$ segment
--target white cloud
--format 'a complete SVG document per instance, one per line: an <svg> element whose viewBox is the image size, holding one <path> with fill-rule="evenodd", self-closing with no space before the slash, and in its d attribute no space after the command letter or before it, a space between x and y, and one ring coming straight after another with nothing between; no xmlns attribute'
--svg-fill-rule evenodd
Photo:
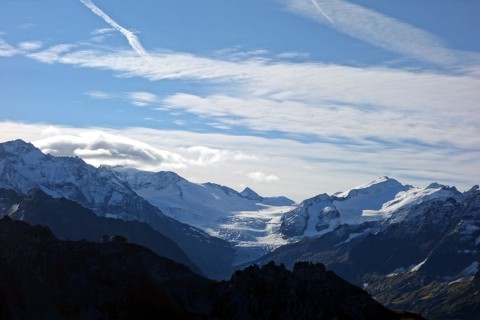
<svg viewBox="0 0 480 320"><path fill-rule="evenodd" d="M326 102L317 104L310 104L305 102L285 100L280 101L262 98L253 98L249 99L229 96L217 95L202 97L186 94L177 94L166 98L165 105L172 109L179 109L206 117L214 117L221 123L232 126L242 126L259 131L278 131L303 135L312 135L333 141L362 143L369 139L376 139L401 144L407 141L418 141L434 145L454 145L468 147L476 147L480 142L479 131L472 122L469 126L466 122L452 122L452 117L449 112L432 115L422 110L404 112L400 110L363 109L348 105L334 104Z"/></svg>
<svg viewBox="0 0 480 320"><path fill-rule="evenodd" d="M248 155L242 152L238 151L233 151L225 149L222 150L203 146L194 146L186 148L180 148L180 149L195 157L189 161L190 164L198 166L209 166L213 164L219 163L231 160L236 161L241 161L256 160L257 157Z"/></svg>
<svg viewBox="0 0 480 320"><path fill-rule="evenodd" d="M42 137L56 136L61 135L61 131L57 127L50 125L42 131L41 134Z"/></svg>
<svg viewBox="0 0 480 320"><path fill-rule="evenodd" d="M22 42L18 44L19 49L23 51L33 51L39 49L43 46L43 43L40 41L25 41L27 42Z"/></svg>
<svg viewBox="0 0 480 320"><path fill-rule="evenodd" d="M443 65L453 65L466 62L465 59L469 59L469 55L446 48L442 41L434 35L417 27L347 1L341 0L287 0L287 7L290 11L324 24L334 29L384 49L421 60Z"/></svg>
<svg viewBox="0 0 480 320"><path fill-rule="evenodd" d="M148 92L131 92L127 94L128 98L132 104L136 106L141 106L139 107L150 105L156 101L157 99L156 95L153 94Z"/></svg>
<svg viewBox="0 0 480 320"><path fill-rule="evenodd" d="M38 52L26 54L28 55L26 56L45 63L49 63L49 64L58 62L61 56L61 54L68 52L70 50L75 47L75 45L69 44L59 44L61 45L56 45L49 48L45 50Z"/></svg>
<svg viewBox="0 0 480 320"><path fill-rule="evenodd" d="M84 131L77 135L67 134L54 136L35 141L35 145L41 149L53 155L62 156L71 156L73 155L81 157L93 165L107 164L114 165L143 166L151 168L173 168L185 166L186 160L180 155L153 147L137 140L118 135L111 134L103 131Z"/></svg>
<svg viewBox="0 0 480 320"><path fill-rule="evenodd" d="M273 175L266 174L262 172L258 171L254 172L251 172L247 174L247 177L252 180L256 182L275 182L280 180L277 176Z"/></svg>
<svg viewBox="0 0 480 320"><path fill-rule="evenodd" d="M4 41L5 40L0 39L0 57L10 57L16 55L20 53L20 51L15 48Z"/></svg>

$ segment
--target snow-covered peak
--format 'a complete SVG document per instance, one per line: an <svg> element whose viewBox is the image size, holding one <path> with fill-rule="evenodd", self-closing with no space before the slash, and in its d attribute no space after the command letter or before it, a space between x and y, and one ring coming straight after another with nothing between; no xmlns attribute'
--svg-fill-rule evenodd
<svg viewBox="0 0 480 320"><path fill-rule="evenodd" d="M430 184L426 189L420 188L413 188L409 190L402 192L398 193L396 197L392 200L385 203L382 207L381 211L384 213L392 213L400 208L404 208L408 206L412 206L429 200L438 199L438 200L445 199L452 197L455 198L462 194L454 188L445 188L445 186L437 184Z"/></svg>
<svg viewBox="0 0 480 320"><path fill-rule="evenodd" d="M14 155L19 155L27 153L39 151L35 146L20 139L16 139L18 140L8 141L0 144L0 150L4 153L8 153Z"/></svg>
<svg viewBox="0 0 480 320"><path fill-rule="evenodd" d="M168 171L153 172L138 170L140 169L131 168L120 166L113 167L105 168L111 171L119 178L123 180L128 182L133 189L152 188L158 190L162 190L168 188L173 188L178 187L179 183L184 182L186 183L189 182L174 172Z"/></svg>
<svg viewBox="0 0 480 320"><path fill-rule="evenodd" d="M39 188L50 196L61 197L76 201L100 214L124 218L133 219L139 214L138 210L126 210L124 204L127 200L132 204L144 201L125 184L109 172L105 170L100 170L86 163L81 158L63 157L56 157L44 154L32 145L19 140L0 144L0 187L8 188L24 194L34 188Z"/></svg>
<svg viewBox="0 0 480 320"><path fill-rule="evenodd" d="M262 201L263 199L263 197L262 197L257 193L250 188L248 187L246 187L240 194L244 197L251 200L258 201Z"/></svg>
<svg viewBox="0 0 480 320"><path fill-rule="evenodd" d="M383 176L369 183L356 187L345 192L334 196L334 204L341 214L343 223L359 223L366 220L377 220L384 217L377 215L377 211L381 209L385 203L395 199L397 194L411 189L413 187L406 185L402 185L401 183L394 179Z"/></svg>
<svg viewBox="0 0 480 320"><path fill-rule="evenodd" d="M43 160L49 156L44 154L38 149L33 145L22 140L18 139L19 140L9 141L4 143L0 143L0 155L3 160L7 160L13 163L20 162L27 164L30 166L35 166L36 163Z"/></svg>
<svg viewBox="0 0 480 320"><path fill-rule="evenodd" d="M398 181L387 176L383 176L368 183L357 186L344 192L339 192L334 194L335 197L339 199L342 198L347 198L356 196L359 194L378 193L383 191L386 189L398 189L400 192L408 187L403 185Z"/></svg>
<svg viewBox="0 0 480 320"><path fill-rule="evenodd" d="M398 193L411 189L411 186L403 185L399 182L386 176L384 176L375 180L351 189L347 191L337 193L331 196L325 193L304 201L295 209L285 214L283 220L281 229L284 235L288 237L297 236L318 236L333 228L339 224L358 224L367 221L377 220L385 218L383 214L379 214L378 212L386 202L393 200Z"/></svg>

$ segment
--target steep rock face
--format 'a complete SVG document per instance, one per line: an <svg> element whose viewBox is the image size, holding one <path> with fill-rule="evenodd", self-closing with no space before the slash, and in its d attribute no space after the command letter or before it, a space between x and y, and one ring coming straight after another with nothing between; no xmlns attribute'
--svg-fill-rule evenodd
<svg viewBox="0 0 480 320"><path fill-rule="evenodd" d="M20 193L27 193L30 189L38 188L53 197L58 198L62 197L76 202L102 216L126 220L136 220L147 223L154 229L172 239L205 274L215 278L227 278L231 273L231 267L234 254L233 250L228 242L211 236L201 230L179 222L163 214L160 209L151 204L132 190L127 183L108 170L99 169L87 164L79 158L63 157L56 157L44 154L32 145L21 140L0 143L0 187L14 190ZM217 261L216 265L210 262Z"/></svg>
<svg viewBox="0 0 480 320"><path fill-rule="evenodd" d="M200 270L174 242L160 233L152 229L149 225L136 221L126 221L96 216L92 211L81 206L75 202L62 198L56 199L49 196L39 189L32 189L26 196L22 197L12 190L0 189L0 217L7 216L13 219L27 222L33 225L39 225L48 226L57 238L65 240L79 240L84 239L94 242L101 242L104 236L110 236L119 235L125 237L129 242L145 246L157 254L168 258L185 265L195 272L201 274Z"/></svg>
<svg viewBox="0 0 480 320"><path fill-rule="evenodd" d="M291 211L284 214L282 218L282 223L280 228L280 232L287 237L320 235L320 232L325 232L339 223L340 214L332 202L331 197L326 194L322 194L310 199L305 200L296 208Z"/></svg>
<svg viewBox="0 0 480 320"><path fill-rule="evenodd" d="M33 227L23 222L5 218L0 220L0 318L5 319L50 319L65 318L140 319L152 317L174 319L203 319L207 318L236 319L405 319L374 301L367 293L341 279L322 265L303 263L296 264L292 273L283 267L270 264L262 268L253 266L243 271L237 271L230 281L210 281L194 274L187 268L167 259L158 256L143 247L122 242L96 244L83 241L58 241L47 228L38 226ZM417 316L411 315L410 319L422 319Z"/></svg>
<svg viewBox="0 0 480 320"><path fill-rule="evenodd" d="M386 278L380 277L375 279L373 276L369 279L370 283L368 290L376 300L387 305L391 308L396 309L408 309L423 315L428 319L439 320L461 319L470 320L477 320L480 313L480 283L471 277L449 282L439 281L432 281L430 277L421 271L399 274Z"/></svg>
<svg viewBox="0 0 480 320"><path fill-rule="evenodd" d="M350 225L344 224L339 226L332 231L328 232L321 236L305 238L300 241L287 244L276 249L254 262L263 265L270 261L285 264L287 268L292 268L297 261L308 261L327 264L330 268L333 265L344 264L348 259L350 250L360 241L365 237L379 228L379 222L372 221L363 223L358 225Z"/></svg>

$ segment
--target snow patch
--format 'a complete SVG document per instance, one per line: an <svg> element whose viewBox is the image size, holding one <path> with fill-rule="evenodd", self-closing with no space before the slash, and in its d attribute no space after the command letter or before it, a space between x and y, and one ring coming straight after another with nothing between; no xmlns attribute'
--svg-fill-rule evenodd
<svg viewBox="0 0 480 320"><path fill-rule="evenodd" d="M409 272L415 272L419 270L426 262L428 259L427 257L425 260L416 265L411 268L410 268Z"/></svg>

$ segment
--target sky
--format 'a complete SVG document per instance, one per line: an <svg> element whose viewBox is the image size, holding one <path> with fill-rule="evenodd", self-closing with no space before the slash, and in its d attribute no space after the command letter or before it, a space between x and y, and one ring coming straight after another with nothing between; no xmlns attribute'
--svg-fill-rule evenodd
<svg viewBox="0 0 480 320"><path fill-rule="evenodd" d="M206 0L0 0L0 141L22 139L53 155L80 157L92 165L124 165L152 171L171 170L193 182L213 182L229 186L239 191L248 186L265 196L284 195L298 201L323 193L342 191L386 175L406 184L424 187L434 181L466 190L480 182L480 0Z"/></svg>

